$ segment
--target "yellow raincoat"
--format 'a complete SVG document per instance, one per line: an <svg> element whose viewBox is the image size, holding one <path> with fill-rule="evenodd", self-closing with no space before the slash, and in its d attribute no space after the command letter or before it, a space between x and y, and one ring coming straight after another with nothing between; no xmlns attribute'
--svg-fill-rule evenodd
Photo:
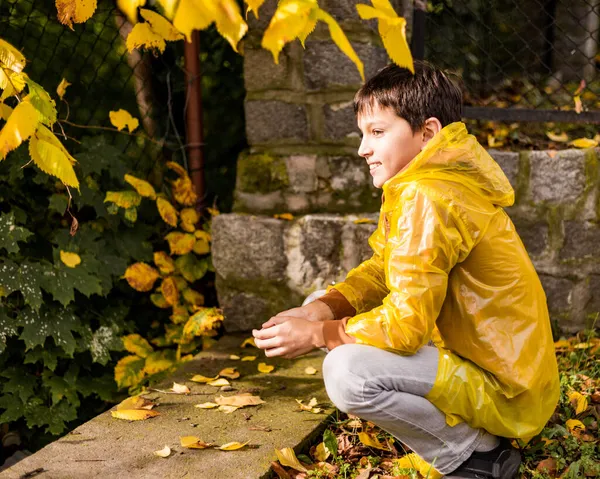
<svg viewBox="0 0 600 479"><path fill-rule="evenodd" d="M427 398L446 414L448 424L453 425L461 421L499 436L528 439L540 432L553 412L559 397L559 379L545 295L538 277L513 224L503 209L514 202L514 191L500 168L473 136L468 134L464 124L457 122L444 127L405 168L383 185L384 196L378 228L368 241L375 254L350 272L345 281L334 286L358 312L346 325L346 333L362 343L404 354L413 354L431 339L441 351L436 382Z"/></svg>

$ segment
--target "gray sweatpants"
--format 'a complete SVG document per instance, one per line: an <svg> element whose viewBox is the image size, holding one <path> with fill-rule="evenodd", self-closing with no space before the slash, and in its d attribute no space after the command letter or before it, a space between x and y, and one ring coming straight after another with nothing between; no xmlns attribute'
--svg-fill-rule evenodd
<svg viewBox="0 0 600 479"><path fill-rule="evenodd" d="M372 422L391 434L431 464L435 460L434 466L441 474L447 474L454 470L471 455L481 442L492 442L496 439L484 430L472 428L463 422L451 428L446 423L445 415L424 397L432 388L436 379L438 360L438 351L436 347L424 346L413 356L403 356L367 345L345 344L334 349L326 355L323 367L324 380L328 395L337 408Z"/></svg>

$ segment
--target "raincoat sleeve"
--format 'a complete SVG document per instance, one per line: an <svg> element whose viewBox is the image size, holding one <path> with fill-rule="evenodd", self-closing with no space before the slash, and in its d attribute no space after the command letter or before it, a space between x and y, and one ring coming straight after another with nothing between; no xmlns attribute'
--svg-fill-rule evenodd
<svg viewBox="0 0 600 479"><path fill-rule="evenodd" d="M355 311L351 315L362 313L382 304L383 299L389 292L385 279L383 253L385 245L385 221L383 212L381 212L376 231L369 237L369 244L373 252L372 257L363 262L348 273L344 281L336 284L327 291L334 289L343 295ZM347 310L343 310L344 315L349 314ZM334 312L337 320L338 315Z"/></svg>
<svg viewBox="0 0 600 479"><path fill-rule="evenodd" d="M447 292L448 274L459 259L464 259L470 249L471 241L456 211L451 206L451 201L442 197L437 191L415 186L404 191L391 212L390 231L386 247L388 292L380 306L350 319L346 327L346 333L355 338L358 343L367 344L405 354L413 354L429 341Z"/></svg>

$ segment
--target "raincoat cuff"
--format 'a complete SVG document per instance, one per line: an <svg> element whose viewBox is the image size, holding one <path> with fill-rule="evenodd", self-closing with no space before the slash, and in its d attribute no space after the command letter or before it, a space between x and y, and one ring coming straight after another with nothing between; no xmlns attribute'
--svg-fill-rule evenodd
<svg viewBox="0 0 600 479"><path fill-rule="evenodd" d="M356 315L356 310L344 296L340 292L335 289L330 289L327 294L326 294L315 301L320 301L326 304L331 310L336 321L347 316L352 316Z"/></svg>
<svg viewBox="0 0 600 479"><path fill-rule="evenodd" d="M356 341L353 337L346 334L345 329L346 324L350 317L349 316L339 320L327 320L322 322L323 328L323 337L325 346L329 351L343 344L355 343Z"/></svg>

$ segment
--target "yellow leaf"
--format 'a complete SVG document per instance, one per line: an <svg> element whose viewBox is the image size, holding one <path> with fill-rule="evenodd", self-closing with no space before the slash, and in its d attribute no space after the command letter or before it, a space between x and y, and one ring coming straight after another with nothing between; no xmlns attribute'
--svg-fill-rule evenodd
<svg viewBox="0 0 600 479"><path fill-rule="evenodd" d="M128 267L124 275L124 277L132 288L138 291L143 292L150 291L159 275L158 271L145 263L139 262Z"/></svg>
<svg viewBox="0 0 600 479"><path fill-rule="evenodd" d="M414 66L412 56L406 38L406 20L398 16L388 0L373 0L372 2L375 8L367 5L360 4L356 5L358 13L361 18L366 20L376 18L378 19L379 34L382 39L385 48L392 61L401 67L405 67L414 73Z"/></svg>
<svg viewBox="0 0 600 479"><path fill-rule="evenodd" d="M195 225L199 222L200 218L198 212L193 208L185 208L180 211L181 224L182 228L186 231L191 232L195 232Z"/></svg>
<svg viewBox="0 0 600 479"><path fill-rule="evenodd" d="M205 210L212 216L218 216L220 213L218 209L209 207Z"/></svg>
<svg viewBox="0 0 600 479"><path fill-rule="evenodd" d="M127 127L130 133L134 131L139 125L139 122L137 118L132 117L130 113L122 109L117 110L119 111L109 111L109 117L112 125L116 127L120 131Z"/></svg>
<svg viewBox="0 0 600 479"><path fill-rule="evenodd" d="M281 465L292 468L300 472L308 472L308 470L301 464L297 458L293 449L291 448L284 448L280 450L276 449L275 450L276 455Z"/></svg>
<svg viewBox="0 0 600 479"><path fill-rule="evenodd" d="M185 448L196 449L205 449L212 446L212 444L204 442L199 438L195 436L185 436L180 438L180 442L181 446Z"/></svg>
<svg viewBox="0 0 600 479"><path fill-rule="evenodd" d="M309 367L305 368L304 372L309 375L313 375L317 373L317 370L313 367Z"/></svg>
<svg viewBox="0 0 600 479"><path fill-rule="evenodd" d="M55 4L58 12L58 20L63 24L73 30L72 23L82 23L88 20L95 12L97 4L97 0L56 0Z"/></svg>
<svg viewBox="0 0 600 479"><path fill-rule="evenodd" d="M240 356L232 354L229 357L230 360L240 360Z"/></svg>
<svg viewBox="0 0 600 479"><path fill-rule="evenodd" d="M138 194L143 197L147 197L153 200L156 198L156 193L154 188L151 184L144 180L138 178L132 175L127 174L123 177L127 183L134 187Z"/></svg>
<svg viewBox="0 0 600 479"><path fill-rule="evenodd" d="M240 407L251 406L255 406L266 402L258 396L254 396L250 394L240 394L238 395L230 396L226 397L222 396L215 398L215 402L219 405L224 405Z"/></svg>
<svg viewBox="0 0 600 479"><path fill-rule="evenodd" d="M162 282L160 288L163 295L165 299L170 305L175 306L179 301L179 292L175 283L174 279L171 277L166 277Z"/></svg>
<svg viewBox="0 0 600 479"><path fill-rule="evenodd" d="M178 222L177 210L172 206L170 202L160 196L156 201L157 206L159 213L161 217L165 222L171 226L176 227Z"/></svg>
<svg viewBox="0 0 600 479"><path fill-rule="evenodd" d="M369 447L370 447L382 450L389 451L389 448L380 442L377 437L373 435L366 432L360 432L358 435L360 442Z"/></svg>
<svg viewBox="0 0 600 479"><path fill-rule="evenodd" d="M169 456L171 454L171 450L166 444L163 449L159 450L153 452L153 454L159 457L165 458Z"/></svg>
<svg viewBox="0 0 600 479"><path fill-rule="evenodd" d="M31 138L29 146L29 152L36 165L44 172L60 179L65 185L79 188L79 183L72 165L76 162L54 134L46 127L40 124L37 130Z"/></svg>
<svg viewBox="0 0 600 479"><path fill-rule="evenodd" d="M173 24L176 29L184 34L188 42L192 41L191 36L193 30L202 30L209 26L215 19L216 15L216 4L218 0L180 0L178 4L177 10L173 12L174 6L169 5L166 9L167 16L171 17L174 14ZM174 3L173 0L163 0L162 3Z"/></svg>
<svg viewBox="0 0 600 479"><path fill-rule="evenodd" d="M210 380L207 384L211 386L218 387L226 386L230 385L230 383L227 379L223 378L221 378L211 381Z"/></svg>
<svg viewBox="0 0 600 479"><path fill-rule="evenodd" d="M266 363L262 362L258 364L258 371L262 373L269 373L271 372L276 368L272 365L267 365Z"/></svg>
<svg viewBox="0 0 600 479"><path fill-rule="evenodd" d="M262 39L261 46L272 53L276 64L278 63L278 57L285 44L298 37L306 28L310 21L310 17L317 5L316 1L306 0L281 0L278 4L277 8Z"/></svg>
<svg viewBox="0 0 600 479"><path fill-rule="evenodd" d="M151 10L145 9L139 9L142 16L150 25L152 30L159 35L166 41L176 41L181 40L185 37L178 31L174 27L168 20L161 15Z"/></svg>
<svg viewBox="0 0 600 479"><path fill-rule="evenodd" d="M66 252L62 250L60 250L60 258L63 263L67 266L71 268L74 268L81 263L81 259L79 255L75 253L70 252Z"/></svg>
<svg viewBox="0 0 600 479"><path fill-rule="evenodd" d="M265 0L246 0L247 8L246 16L252 11L257 19L259 18L258 12L260 7L261 7Z"/></svg>
<svg viewBox="0 0 600 479"><path fill-rule="evenodd" d="M189 339L206 334L222 321L223 321L223 315L221 310L217 308L202 308L194 313L185 324L183 331L183 337Z"/></svg>
<svg viewBox="0 0 600 479"><path fill-rule="evenodd" d="M587 349L592 347L593 345L593 344L589 342L585 342L583 343L579 343L575 345L574 344L574 349Z"/></svg>
<svg viewBox="0 0 600 479"><path fill-rule="evenodd" d="M241 361L253 361L257 359L257 356L245 356L241 358Z"/></svg>
<svg viewBox="0 0 600 479"><path fill-rule="evenodd" d="M134 386L140 383L144 377L143 368L146 360L136 355L129 355L131 356L126 356L120 359L115 367L114 374L115 381L119 387L127 387Z"/></svg>
<svg viewBox="0 0 600 479"><path fill-rule="evenodd" d="M577 148L590 148L595 147L599 144L598 143L597 141L593 139L584 138L580 138L569 142L569 145L571 145Z"/></svg>
<svg viewBox="0 0 600 479"><path fill-rule="evenodd" d="M172 274L175 270L175 264L173 260L167 253L162 251L157 251L159 252L154 252L153 256L154 262L157 267L162 274Z"/></svg>
<svg viewBox="0 0 600 479"><path fill-rule="evenodd" d="M138 7L142 7L146 4L146 0L117 0L116 2L117 6L126 16L129 22L133 24L137 24L138 12Z"/></svg>
<svg viewBox="0 0 600 479"><path fill-rule="evenodd" d="M117 405L117 410L124 410L142 409L149 410L153 408L156 404L154 402L140 396L141 395L138 395L127 398Z"/></svg>
<svg viewBox="0 0 600 479"><path fill-rule="evenodd" d="M58 96L62 100L66 92L67 87L71 85L65 78L63 78L58 86L56 91Z"/></svg>
<svg viewBox="0 0 600 479"><path fill-rule="evenodd" d="M168 234L165 237L169 244L171 254L182 255L186 254L192 251L196 240L192 234L178 232L176 231Z"/></svg>
<svg viewBox="0 0 600 479"><path fill-rule="evenodd" d="M192 250L195 254L200 255L208 254L210 251L210 246L208 242L204 239L202 238L198 238L195 242Z"/></svg>
<svg viewBox="0 0 600 479"><path fill-rule="evenodd" d="M576 416L587 410L588 404L587 398L579 392L573 391L568 394L568 398L570 403L575 410Z"/></svg>
<svg viewBox="0 0 600 479"><path fill-rule="evenodd" d="M569 432L573 432L577 430L585 430L585 425L580 421L576 419L570 419L566 421L566 426Z"/></svg>
<svg viewBox="0 0 600 479"><path fill-rule="evenodd" d="M238 409L240 408L236 406L222 405L221 405L218 407L218 411L228 414L232 413Z"/></svg>
<svg viewBox="0 0 600 479"><path fill-rule="evenodd" d="M153 348L148 342L147 340L138 334L130 334L122 338L124 347L127 351L140 357L145 358L151 353L153 352Z"/></svg>
<svg viewBox="0 0 600 479"><path fill-rule="evenodd" d="M194 206L197 200L197 196L194 190L193 185L185 169L175 162L167 162L166 166L174 171L179 175L179 179L172 182L171 181L173 197L180 204L186 206Z"/></svg>
<svg viewBox="0 0 600 479"><path fill-rule="evenodd" d="M151 375L159 373L167 370L171 368L176 364L174 351L168 350L161 351L156 351L149 354L147 358L145 363L144 370L145 374Z"/></svg>
<svg viewBox="0 0 600 479"><path fill-rule="evenodd" d="M27 76L25 73L15 72L7 68L3 69L0 69L0 87L3 91L0 97L0 101L3 101L8 98L22 92L26 84ZM11 111L13 110L7 105L3 104L2 107ZM6 119L7 115L0 113L0 117ZM0 55L2 55L1 46L0 48Z"/></svg>
<svg viewBox="0 0 600 479"><path fill-rule="evenodd" d="M119 207L126 209L137 207L141 201L141 196L135 191L108 191L105 198L104 202L110 202L114 203Z"/></svg>
<svg viewBox="0 0 600 479"><path fill-rule="evenodd" d="M288 213L284 213L282 214L275 214L273 218L280 219L291 221L295 218L294 217L292 214Z"/></svg>
<svg viewBox="0 0 600 479"><path fill-rule="evenodd" d="M240 373L235 369L237 368L229 367L221 370L218 375L222 377L225 377L231 379L236 379L240 377Z"/></svg>
<svg viewBox="0 0 600 479"><path fill-rule="evenodd" d="M194 375L191 379L191 381L201 383L208 383L217 379L219 377L217 376L213 377L215 378L211 378L201 375Z"/></svg>
<svg viewBox="0 0 600 479"><path fill-rule="evenodd" d="M187 386L174 382L171 391L178 394L190 394L190 390Z"/></svg>
<svg viewBox="0 0 600 479"><path fill-rule="evenodd" d="M133 410L121 410L111 411L112 417L114 418L132 421L144 420L150 418L158 416L159 415L158 411L138 409Z"/></svg>
<svg viewBox="0 0 600 479"><path fill-rule="evenodd" d="M247 445L250 441L248 441L244 443L235 442L231 442L224 444L217 448L220 450L228 451L237 450L242 448Z"/></svg>
<svg viewBox="0 0 600 479"><path fill-rule="evenodd" d="M183 296L185 301L190 304L197 306L202 306L205 300L204 296L191 288L188 288L183 291Z"/></svg>
<svg viewBox="0 0 600 479"><path fill-rule="evenodd" d="M374 220L367 218L359 218L355 220L352 222L355 224L374 224L378 223Z"/></svg>
<svg viewBox="0 0 600 479"><path fill-rule="evenodd" d="M323 442L319 443L321 444L318 444L315 450L314 455L315 459L316 459L321 462L326 460L330 455L330 452Z"/></svg>
<svg viewBox="0 0 600 479"><path fill-rule="evenodd" d="M570 139L569 138L566 132L561 132L560 134L556 134L552 131L546 131L546 135L551 141L558 142L566 142Z"/></svg>
<svg viewBox="0 0 600 479"><path fill-rule="evenodd" d="M257 348L256 343L255 345L254 337L249 337L242 342L240 346L242 348L246 348L244 347L251 346Z"/></svg>
<svg viewBox="0 0 600 479"><path fill-rule="evenodd" d="M209 402L205 402L207 403L196 404L194 407L202 409L210 409L217 408L219 405L215 403Z"/></svg>
<svg viewBox="0 0 600 479"><path fill-rule="evenodd" d="M394 462L399 468L408 469L413 469L420 473L422 477L426 477L429 479L440 479L444 476L433 468L433 466L428 463L418 455L414 453L410 453L398 459L395 459Z"/></svg>
<svg viewBox="0 0 600 479"><path fill-rule="evenodd" d="M575 111L578 115L579 114L583 111L583 107L580 95L574 95L574 99Z"/></svg>
<svg viewBox="0 0 600 479"><path fill-rule="evenodd" d="M308 404L303 404L302 400L295 399L299 406L302 411L306 411L310 412L314 414L319 414L323 412L323 409L318 407L314 407L318 404L318 402L316 398L312 398L309 402Z"/></svg>
<svg viewBox="0 0 600 479"><path fill-rule="evenodd" d="M16 48L8 42L0 38L0 63L2 63L5 68L18 73L22 71L26 62L24 55ZM3 69L0 69L0 88L5 89L9 83L4 83L7 78L2 76Z"/></svg>
<svg viewBox="0 0 600 479"><path fill-rule="evenodd" d="M0 159L4 159L9 152L17 148L20 144L28 139L35 132L39 122L39 117L38 112L30 102L22 101L17 105L8 118L6 123L0 132Z"/></svg>
<svg viewBox="0 0 600 479"><path fill-rule="evenodd" d="M127 37L126 42L127 51L131 52L134 50L143 48L151 50L156 50L161 53L164 52L166 45L164 38L157 33L153 31L149 23L138 23L133 28ZM113 122L111 116L111 122ZM117 127L121 130L122 128Z"/></svg>

